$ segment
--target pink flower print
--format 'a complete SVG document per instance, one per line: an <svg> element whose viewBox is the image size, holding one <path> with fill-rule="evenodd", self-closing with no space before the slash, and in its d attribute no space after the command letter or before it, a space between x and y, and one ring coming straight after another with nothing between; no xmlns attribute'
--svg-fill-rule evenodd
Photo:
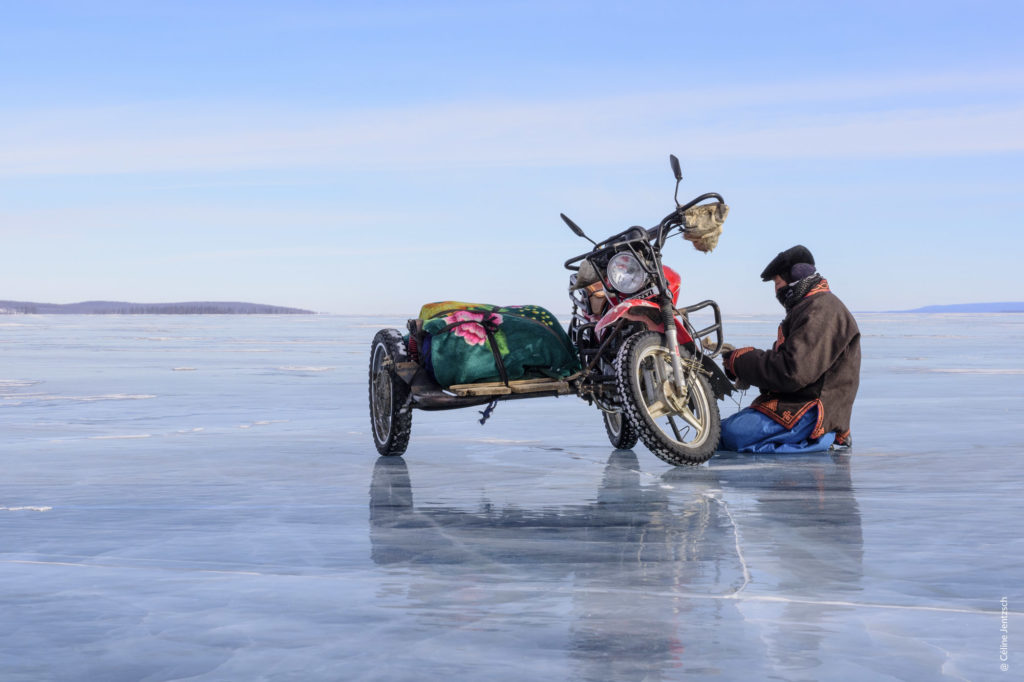
<svg viewBox="0 0 1024 682"><path fill-rule="evenodd" d="M455 335L461 337L470 345L483 345L487 339L487 335L483 325L477 323L485 320L494 325L500 325L503 319L500 314L492 313L476 313L464 310L460 310L444 318L448 325L461 322L451 330Z"/></svg>

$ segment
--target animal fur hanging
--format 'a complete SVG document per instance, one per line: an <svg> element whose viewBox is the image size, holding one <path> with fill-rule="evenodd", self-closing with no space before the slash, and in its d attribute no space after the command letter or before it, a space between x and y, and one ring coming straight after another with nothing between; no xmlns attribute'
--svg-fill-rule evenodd
<svg viewBox="0 0 1024 682"><path fill-rule="evenodd" d="M729 207L723 203L710 203L692 207L683 212L683 232L684 238L692 242L696 249L705 253L710 252L714 249L722 232L722 226L729 212Z"/></svg>

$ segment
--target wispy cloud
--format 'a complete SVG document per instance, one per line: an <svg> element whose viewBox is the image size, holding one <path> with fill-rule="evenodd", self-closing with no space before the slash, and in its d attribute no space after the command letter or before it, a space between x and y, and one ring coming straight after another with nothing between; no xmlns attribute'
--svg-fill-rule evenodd
<svg viewBox="0 0 1024 682"><path fill-rule="evenodd" d="M383 110L293 111L238 105L179 103L69 112L7 112L0 115L3 176L215 171L306 168L357 169L367 168L630 163L661 154L667 146L684 150L688 158L821 158L916 157L1024 152L1024 73L999 74L934 74L822 83L792 83L625 95L590 99L513 102L486 101L433 104Z"/></svg>
<svg viewBox="0 0 1024 682"><path fill-rule="evenodd" d="M455 242L423 245L418 244L407 246L392 244L371 248L308 246L279 246L264 248L213 250L194 252L183 255L167 257L165 260L177 262L192 261L210 261L223 262L229 259L248 260L269 258L280 259L284 257L302 259L310 262L328 259L340 260L347 258L364 258L368 257L391 258L410 255L420 257L431 254L443 254L478 253L485 247L480 244Z"/></svg>

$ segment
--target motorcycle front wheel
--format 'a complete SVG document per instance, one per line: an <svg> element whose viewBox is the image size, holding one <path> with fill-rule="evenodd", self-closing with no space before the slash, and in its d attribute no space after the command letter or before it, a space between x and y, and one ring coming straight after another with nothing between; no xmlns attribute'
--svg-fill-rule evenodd
<svg viewBox="0 0 1024 682"><path fill-rule="evenodd" d="M719 411L707 378L694 367L687 367L692 355L681 347L680 356L683 361L686 390L684 394L675 389L670 353L661 334L654 332L643 332L630 337L623 345L616 358L616 384L624 406L626 416L641 440L657 457L672 465L696 465L707 461L716 450L721 428Z"/></svg>

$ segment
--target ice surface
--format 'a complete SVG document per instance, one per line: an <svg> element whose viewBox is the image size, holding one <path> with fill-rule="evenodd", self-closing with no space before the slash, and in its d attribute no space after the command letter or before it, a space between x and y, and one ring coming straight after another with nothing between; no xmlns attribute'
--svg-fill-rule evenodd
<svg viewBox="0 0 1024 682"><path fill-rule="evenodd" d="M336 317L18 316L0 330L0 538L0 680L672 680L685 678L815 680L1019 679L1024 565L1020 460L1024 438L1024 315L862 315L864 366L851 455L793 456L718 455L702 468L672 469L643 449L612 451L596 410L571 397L505 402L483 428L474 409L414 415L412 443L405 458L377 459L368 431L366 372L370 340L378 327L400 326L402 320ZM726 318L727 339L738 345L772 343L776 318ZM1008 601L1009 672L1000 672L1001 604Z"/></svg>

